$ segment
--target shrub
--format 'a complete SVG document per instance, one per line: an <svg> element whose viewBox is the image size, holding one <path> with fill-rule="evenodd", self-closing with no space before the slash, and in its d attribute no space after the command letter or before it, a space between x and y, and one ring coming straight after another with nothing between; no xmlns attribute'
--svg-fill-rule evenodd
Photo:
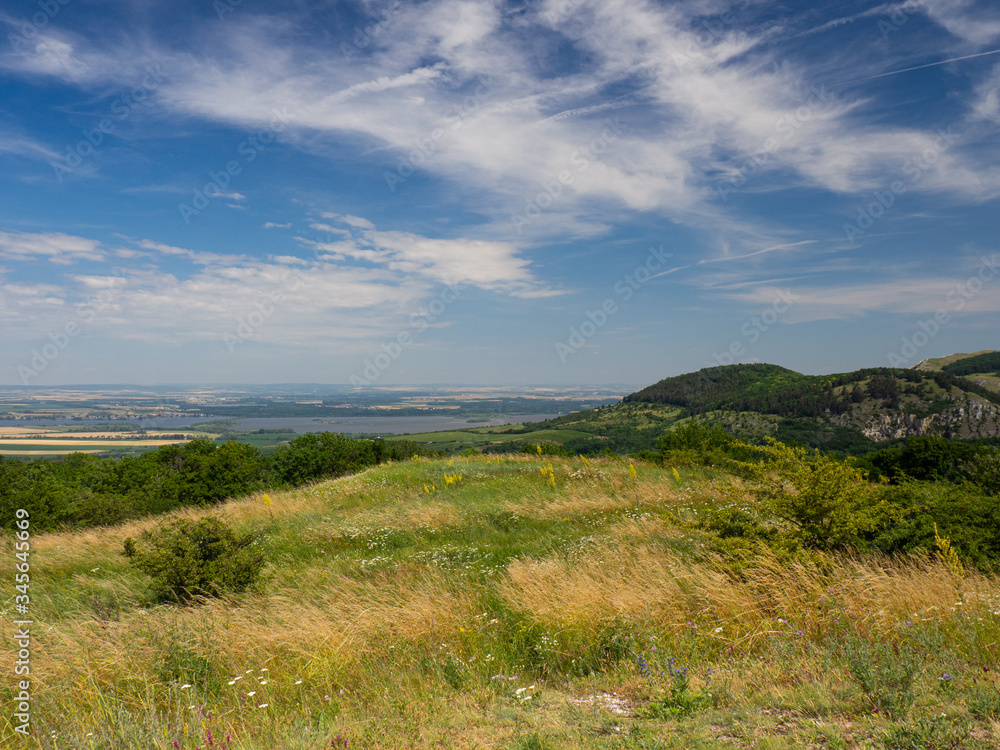
<svg viewBox="0 0 1000 750"><path fill-rule="evenodd" d="M664 434L657 439L661 458L664 462L699 463L710 465L724 462L734 448L742 445L736 438L719 425L706 426L694 421L690 421L685 424Z"/></svg>
<svg viewBox="0 0 1000 750"><path fill-rule="evenodd" d="M143 532L138 545L130 537L124 541L124 554L138 570L151 577L156 600L186 603L199 596L214 596L224 591L239 592L260 583L265 557L258 547L259 536L252 534L238 536L219 519L209 518L195 522L180 520L156 530Z"/></svg>
<svg viewBox="0 0 1000 750"><path fill-rule="evenodd" d="M963 475L971 482L976 485L987 495L1000 496L1000 451L994 449L989 452L984 452L978 455L970 461L961 466Z"/></svg>
<svg viewBox="0 0 1000 750"><path fill-rule="evenodd" d="M539 443L527 443L522 445L521 452L528 454L551 456L571 457L576 454L561 444L551 441L543 441Z"/></svg>
<svg viewBox="0 0 1000 750"><path fill-rule="evenodd" d="M898 510L896 521L877 535L871 546L884 553L908 553L920 550L930 552L936 548L935 525L940 536L947 537L960 558L984 571L994 569L1000 561L1000 498L984 496L975 486L909 481L898 486L885 488L890 501Z"/></svg>
<svg viewBox="0 0 1000 750"><path fill-rule="evenodd" d="M865 547L875 533L887 527L898 514L898 508L887 500L886 488L866 481L862 472L849 461L842 461L824 454L810 454L806 449L789 447L769 438L769 445L752 448L766 460L762 463L734 462L735 467L753 482L752 490L764 508L789 525L796 540L805 546L826 550Z"/></svg>

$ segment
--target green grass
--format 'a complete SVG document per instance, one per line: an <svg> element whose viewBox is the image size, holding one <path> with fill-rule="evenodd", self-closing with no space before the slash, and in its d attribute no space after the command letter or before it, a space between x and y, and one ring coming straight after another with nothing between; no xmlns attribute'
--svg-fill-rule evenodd
<svg viewBox="0 0 1000 750"><path fill-rule="evenodd" d="M561 443L578 438L588 437L590 433L569 429L542 429L525 434L504 434L506 430L521 428L521 424L497 427L472 428L461 430L411 434L395 436L395 439L410 440L430 448L451 453L471 448L482 448L488 446L500 446L514 443L552 441Z"/></svg>
<svg viewBox="0 0 1000 750"><path fill-rule="evenodd" d="M995 747L1000 698L994 679L1000 630L1000 589L993 578L973 573L959 580L942 564L819 556L784 559L762 552L733 569L689 523L713 508L748 506L739 483L711 469L636 465L635 479L626 460L540 459L521 455L408 461L283 493L239 499L215 509L177 511L173 516L217 514L241 531L264 531L269 567L264 590L184 608L152 605L145 581L119 553L123 540L166 519L147 519L119 527L32 538L31 577L33 737L15 738L10 710L0 720L1 746L109 750L207 746L246 750L337 747L366 748L859 748L922 747ZM13 581L15 557L8 541L0 552L0 579ZM13 590L8 583L2 637L10 644ZM900 704L885 697L903 681L911 688ZM9 707L15 694L10 678L0 688L0 699Z"/></svg>

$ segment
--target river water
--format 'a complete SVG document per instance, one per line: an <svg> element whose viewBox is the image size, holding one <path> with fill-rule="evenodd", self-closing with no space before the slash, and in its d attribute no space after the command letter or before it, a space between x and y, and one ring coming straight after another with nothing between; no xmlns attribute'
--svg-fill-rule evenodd
<svg viewBox="0 0 1000 750"><path fill-rule="evenodd" d="M260 429L287 429L302 434L328 431L349 434L365 433L392 434L407 434L543 421L561 414L541 414L516 415L483 421L470 421L464 418L441 416L381 416L340 418L333 421L303 417L233 419L231 424L227 419L227 429L239 431L254 431ZM94 421L94 423L135 424L147 429L182 429L194 424L212 421L212 417L193 418L162 418ZM0 427L47 426L71 425L86 426L91 420L74 421L43 419L26 419L22 420L0 420Z"/></svg>

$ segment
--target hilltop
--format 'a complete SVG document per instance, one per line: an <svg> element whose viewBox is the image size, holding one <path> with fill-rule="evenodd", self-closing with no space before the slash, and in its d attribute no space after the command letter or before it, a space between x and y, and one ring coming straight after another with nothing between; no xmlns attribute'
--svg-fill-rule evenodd
<svg viewBox="0 0 1000 750"><path fill-rule="evenodd" d="M746 480L699 465L657 466L611 458L590 460L506 455L411 460L372 468L348 477L104 528L34 535L31 541L32 715L34 737L20 746L118 750L211 747L251 750L345 748L476 748L502 750L604 750L824 746L848 748L994 747L1000 698L994 685L1000 594L995 579L942 555L889 558L794 550L796 530L773 515ZM269 575L259 590L182 607L151 602L146 582L122 555L122 540L174 520L216 517L258 537ZM940 503L936 526L945 537L969 527L968 515L947 513ZM8 536L0 574L12 581L15 556ZM9 712L2 726L4 747L14 742ZM879 539L896 546L899 535L892 525ZM8 706L15 696L9 680L0 690Z"/></svg>

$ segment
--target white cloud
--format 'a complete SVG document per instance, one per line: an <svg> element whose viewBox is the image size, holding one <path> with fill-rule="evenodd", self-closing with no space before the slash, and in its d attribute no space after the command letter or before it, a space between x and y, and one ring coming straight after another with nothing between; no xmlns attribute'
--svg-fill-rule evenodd
<svg viewBox="0 0 1000 750"><path fill-rule="evenodd" d="M995 3L990 2L980 3L975 0L915 0L908 5L914 8L920 8L932 19L960 39L978 45L990 44L1000 38L1000 14Z"/></svg>
<svg viewBox="0 0 1000 750"><path fill-rule="evenodd" d="M57 264L68 265L81 260L99 261L104 259L107 254L100 242L61 233L47 233L37 234L0 231L0 258L11 260L24 261L43 258Z"/></svg>
<svg viewBox="0 0 1000 750"><path fill-rule="evenodd" d="M320 254L339 260L349 258L375 264L406 275L418 275L442 284L472 284L481 288L505 292L519 296L535 296L557 293L543 287L529 270L530 261L520 256L521 248L514 243L463 238L455 239L431 238L403 231L380 231L363 218L325 213L324 218L339 220L353 229L343 240L320 242L300 238L301 242ZM343 230L333 226L314 223L313 227L342 234Z"/></svg>
<svg viewBox="0 0 1000 750"><path fill-rule="evenodd" d="M0 131L0 154L11 154L27 156L49 160L60 159L59 155L35 139L24 135Z"/></svg>
<svg viewBox="0 0 1000 750"><path fill-rule="evenodd" d="M875 312L911 315L933 315L940 309L951 315L959 313L1000 313L1000 295L981 286L969 287L970 278L946 278L914 279L826 286L808 285L760 285L748 291L723 295L728 298L763 308L772 304L781 291L790 289L794 295L794 301L782 318L783 322L794 323L834 319L858 319Z"/></svg>
<svg viewBox="0 0 1000 750"><path fill-rule="evenodd" d="M285 223L266 222L262 227L266 229L275 228L287 229L292 226L291 222Z"/></svg>

